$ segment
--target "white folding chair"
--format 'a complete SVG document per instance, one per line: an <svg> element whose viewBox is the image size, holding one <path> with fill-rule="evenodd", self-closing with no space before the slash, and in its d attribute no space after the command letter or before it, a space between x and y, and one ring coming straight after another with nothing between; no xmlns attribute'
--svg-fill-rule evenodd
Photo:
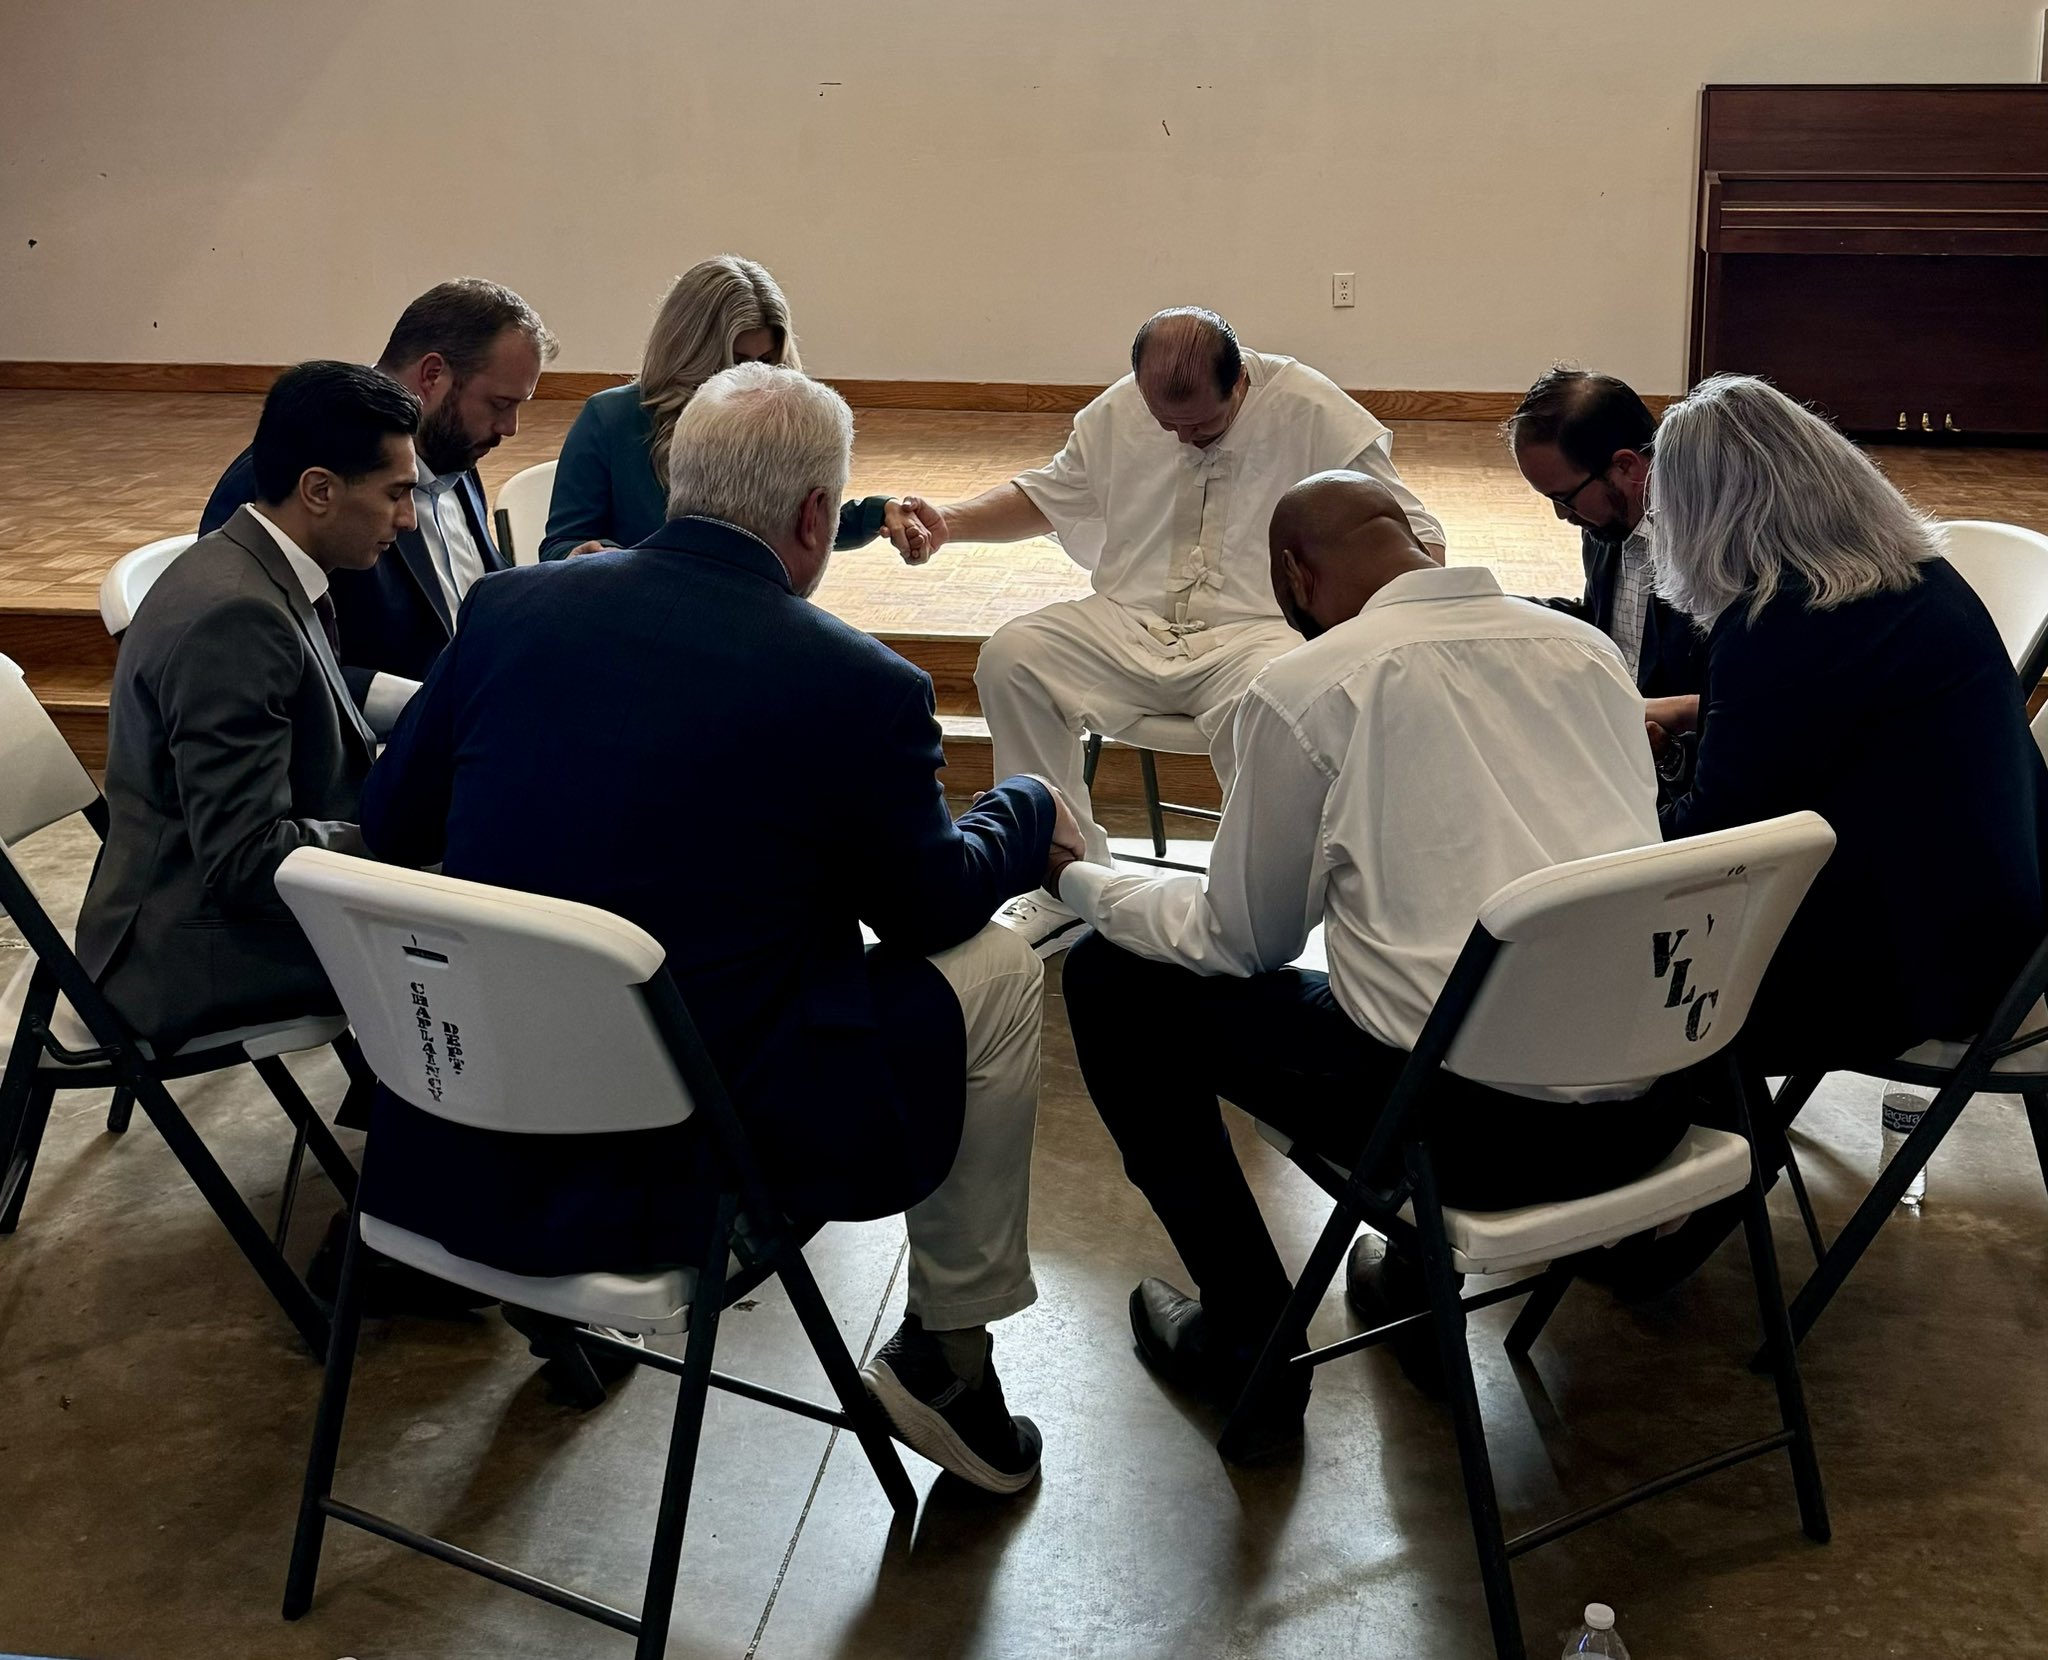
<svg viewBox="0 0 2048 1660"><path fill-rule="evenodd" d="M1264 1124L1260 1129L1337 1203L1219 1443L1226 1456L1243 1444L1269 1385L1286 1365L1314 1366L1379 1344L1424 1321L1435 1324L1496 1651L1505 1660L1525 1655L1510 1559L1656 1494L1777 1449L1788 1449L1804 1531L1824 1543L1830 1527L1778 1274L1758 1162L1747 1139L1747 1094L1731 1049L1782 934L1835 841L1819 816L1801 813L1723 832L1577 861L1536 872L1505 887L1487 902L1353 1171L1344 1171ZM1746 1230L1767 1350L1776 1376L1780 1431L1702 1459L1509 1539L1504 1536L1466 1340L1466 1312L1534 1292L1507 1339L1511 1352L1525 1352L1575 1277L1571 1259L1672 1221L1747 1189ZM1582 1199L1482 1214L1441 1205L1430 1150L1430 1096L1440 1070L1513 1091L1625 1093L1720 1057L1707 1074L1726 1095L1744 1135L1694 1126L1669 1158L1637 1181ZM1361 1222L1421 1256L1430 1309L1316 1350L1295 1352ZM1543 1270L1504 1287L1461 1297L1456 1275L1508 1273L1525 1267ZM1529 1100L1529 1112L1553 1114L1565 1130L1574 1106L1556 1098ZM1402 1171L1384 1187L1375 1173Z"/></svg>
<svg viewBox="0 0 2048 1660"><path fill-rule="evenodd" d="M2021 682L2023 693L2030 695L2048 669L2048 536L2016 525L1986 521L1952 521L1939 525L1949 563L1965 578L1990 613Z"/></svg>
<svg viewBox="0 0 2048 1660"><path fill-rule="evenodd" d="M551 461L523 469L502 485L496 501L494 520L500 553L517 565L537 564L549 516L557 462Z"/></svg>
<svg viewBox="0 0 2048 1660"><path fill-rule="evenodd" d="M586 906L305 849L286 858L276 884L316 948L378 1078L415 1109L465 1125L523 1135L630 1133L700 1121L719 1174L703 1268L529 1277L456 1255L431 1238L355 1210L335 1310L334 1335L306 1478L283 1612L295 1620L311 1607L326 1519L345 1522L637 1637L638 1660L658 1660L665 1650L707 1387L715 1387L856 1433L899 1518L915 1515L915 1495L800 1249L801 1239L767 1194L746 1136L651 936L622 918ZM583 1331L578 1340L681 1379L643 1604L637 1616L336 1500L331 1491L361 1316L359 1258L363 1245L418 1270L485 1295L572 1322L648 1335L688 1333L684 1359ZM771 1277L780 1279L840 1404L835 1410L711 1370L720 1313Z"/></svg>
<svg viewBox="0 0 2048 1660"><path fill-rule="evenodd" d="M165 1055L131 1033L105 1000L11 857L15 842L78 813L104 838L108 821L106 804L11 660L0 655L0 906L28 943L29 952L0 997L0 1236L15 1232L55 1097L65 1091L115 1090L118 1131L126 1127L125 1101L137 1101L311 1349L325 1353L328 1320L282 1253L303 1151L309 1145L339 1192L353 1202L355 1168L292 1077L281 1057L333 1044L350 1073L352 1091L367 1092L371 1081L358 1064L341 1017L316 1017L248 1026L197 1036ZM276 1228L267 1235L169 1093L165 1082L226 1069L250 1062L296 1127Z"/></svg>
<svg viewBox="0 0 2048 1660"><path fill-rule="evenodd" d="M118 639L131 623L149 589L175 559L198 540L192 533L162 538L122 556L105 575L99 589L99 610L108 634Z"/></svg>
<svg viewBox="0 0 2048 1660"><path fill-rule="evenodd" d="M1179 715L1141 716L1136 722L1112 734L1088 733L1084 763L1084 782L1092 788L1105 741L1135 750L1139 760L1154 856L1120 855L1122 862L1201 873L1202 865L1166 859L1167 841L1163 817L1168 814L1217 823L1222 815L1215 810L1162 800L1155 759L1156 753L1209 756L1211 745L1195 719Z"/></svg>
<svg viewBox="0 0 2048 1660"><path fill-rule="evenodd" d="M2009 1093L2021 1096L2044 1185L2048 1183L2048 1000L2048 940L2044 940L2020 971L1976 1037L1968 1042L1932 1040L1896 1057L1868 1057L1854 1071L1935 1091L1917 1126L1895 1154L1831 1246L1826 1243L1788 1142L1786 1166L1816 1258L1817 1268L1792 1301L1791 1318L1795 1341L1804 1339L1971 1100L1980 1093ZM1774 1108L1784 1122L1804 1107L1826 1074L1815 1072L1788 1077L1779 1087ZM2030 725L2037 746L2048 760L2048 706Z"/></svg>

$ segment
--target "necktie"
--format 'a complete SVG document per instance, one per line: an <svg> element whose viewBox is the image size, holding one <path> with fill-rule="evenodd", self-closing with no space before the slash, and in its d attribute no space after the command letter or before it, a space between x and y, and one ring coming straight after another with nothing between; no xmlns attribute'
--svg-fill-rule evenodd
<svg viewBox="0 0 2048 1660"><path fill-rule="evenodd" d="M340 640L336 610L330 594L324 593L311 603L338 666L340 654Z"/></svg>

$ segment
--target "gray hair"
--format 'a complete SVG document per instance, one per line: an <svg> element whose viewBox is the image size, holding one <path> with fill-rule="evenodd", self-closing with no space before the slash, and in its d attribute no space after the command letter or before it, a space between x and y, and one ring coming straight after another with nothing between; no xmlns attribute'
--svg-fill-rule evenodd
<svg viewBox="0 0 2048 1660"><path fill-rule="evenodd" d="M849 407L836 391L796 371L756 362L731 367L707 379L677 418L670 445L669 517L702 515L733 524L775 545L789 535L810 492L823 488L835 507L843 497L850 468L853 421Z"/></svg>
<svg viewBox="0 0 2048 1660"><path fill-rule="evenodd" d="M735 343L742 334L764 327L776 337L772 361L790 369L802 367L785 297L770 273L758 263L735 255L722 255L702 261L675 279L663 301L649 335L637 382L641 401L650 414L650 454L657 478L666 478L669 442L677 417L706 379L733 364Z"/></svg>
<svg viewBox="0 0 2048 1660"><path fill-rule="evenodd" d="M1878 593L1908 589L1920 580L1920 564L1942 552L1938 534L1860 450L1828 422L1754 376L1720 375L1707 379L1667 410L1658 429L1652 486L1655 586L1660 596L1705 626L1745 598L1752 621L1790 577L1804 584L1811 609L1827 609Z"/></svg>

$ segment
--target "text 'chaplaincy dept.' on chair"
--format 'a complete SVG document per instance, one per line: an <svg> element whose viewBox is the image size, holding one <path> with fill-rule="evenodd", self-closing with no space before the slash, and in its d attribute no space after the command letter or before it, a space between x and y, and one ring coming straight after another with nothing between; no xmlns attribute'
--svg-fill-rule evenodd
<svg viewBox="0 0 2048 1660"><path fill-rule="evenodd" d="M1441 1354L1496 1652L1505 1660L1525 1655L1510 1559L1642 1500L1759 1455L1787 1449L1805 1532L1825 1542L1830 1527L1778 1274L1759 1167L1747 1137L1750 1101L1733 1045L1778 942L1835 840L1819 816L1801 812L1763 823L1549 867L1508 885L1486 902L1354 1171L1345 1171L1265 1125L1260 1129L1337 1202L1220 1443L1228 1456L1256 1419L1263 1393L1287 1366L1320 1365L1430 1322ZM1747 1190L1745 1223L1765 1344L1776 1378L1781 1428L1510 1538L1504 1534L1466 1338L1467 1312L1526 1294L1530 1299L1507 1337L1510 1352L1524 1353L1575 1278L1574 1259ZM1432 1085L1440 1069L1530 1098L1529 1109L1569 1121L1572 1097L1628 1098L1668 1075L1689 1071L1744 1129L1743 1135L1696 1126L1660 1165L1636 1181L1583 1199L1488 1214L1441 1205L1430 1150ZM1305 1353L1307 1326L1362 1222L1420 1256L1429 1292L1429 1310ZM1506 1273L1541 1269L1507 1286L1461 1296L1457 1275Z"/></svg>
<svg viewBox="0 0 2048 1660"><path fill-rule="evenodd" d="M358 1063L343 1019L328 1014L270 1022L196 1036L166 1054L128 1030L79 963L70 939L52 920L11 850L25 838L79 814L104 838L108 821L106 803L13 662L0 655L0 906L29 948L0 996L0 1235L15 1231L56 1099L80 1091L115 1091L110 1131L126 1128L126 1102L137 1101L310 1348L326 1352L328 1319L282 1253L303 1152L308 1146L346 1202L354 1197L355 1168L286 1067L284 1056L333 1045L350 1073L350 1089L365 1106L370 1080ZM296 1129L274 1230L267 1234L164 1085L251 1063Z"/></svg>
<svg viewBox="0 0 2048 1660"><path fill-rule="evenodd" d="M704 1266L530 1277L467 1258L357 1207L342 1272L330 1352L285 1597L286 1618L303 1616L312 1601L326 1520L336 1519L632 1635L639 1660L656 1660L665 1650L707 1390L714 1387L855 1433L900 1518L915 1514L915 1494L800 1249L804 1240L765 1191L753 1150L652 937L629 921L591 907L307 849L287 857L277 885L316 949L379 1079L414 1108L466 1126L530 1136L648 1132L697 1119L715 1175ZM687 1334L683 1359L587 1331L579 1339L681 1380L645 1590L637 1616L336 1499L331 1492L361 1318L360 1263L364 1247L458 1286L575 1323L648 1336ZM771 1278L781 1283L838 1402L829 1408L712 1370L721 1312ZM374 1178L377 1154L373 1132L364 1165Z"/></svg>

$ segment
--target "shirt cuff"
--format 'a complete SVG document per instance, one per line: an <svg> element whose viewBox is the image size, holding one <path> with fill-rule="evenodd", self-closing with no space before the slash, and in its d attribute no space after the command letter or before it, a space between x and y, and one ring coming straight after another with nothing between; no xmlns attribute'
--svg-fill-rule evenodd
<svg viewBox="0 0 2048 1660"><path fill-rule="evenodd" d="M1079 915L1091 926L1099 928L1102 911L1102 896L1105 886L1120 874L1108 866L1081 861L1070 865L1060 874L1058 900Z"/></svg>
<svg viewBox="0 0 2048 1660"><path fill-rule="evenodd" d="M364 698L363 713L366 722L378 739L388 738L411 698L420 689L421 681L380 672L373 676Z"/></svg>

